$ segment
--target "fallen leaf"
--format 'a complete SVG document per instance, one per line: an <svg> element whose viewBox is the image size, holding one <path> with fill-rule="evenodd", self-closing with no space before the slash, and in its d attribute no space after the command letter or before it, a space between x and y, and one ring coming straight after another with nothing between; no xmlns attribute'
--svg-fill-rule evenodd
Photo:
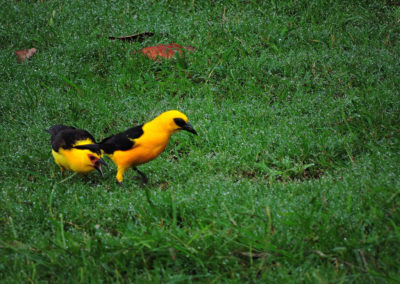
<svg viewBox="0 0 400 284"><path fill-rule="evenodd" d="M37 48L32 48L28 50L19 50L15 51L15 55L17 56L17 61L20 63L25 60L29 58L35 54L37 50L35 49Z"/></svg>
<svg viewBox="0 0 400 284"><path fill-rule="evenodd" d="M390 37L388 33L386 36L385 43L385 45L388 45L390 41Z"/></svg>
<svg viewBox="0 0 400 284"><path fill-rule="evenodd" d="M183 50L187 50L194 51L195 49L194 47L190 46L183 46L176 44L172 43L164 45L164 44L154 46L146 47L140 50L140 51L151 59L153 60L157 60L160 58L164 58L169 59L175 56L176 53L181 54L183 53Z"/></svg>
<svg viewBox="0 0 400 284"><path fill-rule="evenodd" d="M265 252L252 251L250 252L237 250L233 250L232 252L231 250L231 254L241 256L243 256L255 259L260 258L266 257L266 256L270 254Z"/></svg>
<svg viewBox="0 0 400 284"><path fill-rule="evenodd" d="M175 261L176 260L176 256L175 249L172 247L170 247L169 250L171 257L172 261Z"/></svg>
<svg viewBox="0 0 400 284"><path fill-rule="evenodd" d="M110 36L109 39L112 40L130 41L138 41L140 42L144 40L145 38L150 37L154 35L154 33L150 32L144 32L142 33L137 33L132 35L115 37L114 36Z"/></svg>
<svg viewBox="0 0 400 284"><path fill-rule="evenodd" d="M314 254L315 253L321 257L324 258L328 257L327 256L326 254L319 250L314 250Z"/></svg>

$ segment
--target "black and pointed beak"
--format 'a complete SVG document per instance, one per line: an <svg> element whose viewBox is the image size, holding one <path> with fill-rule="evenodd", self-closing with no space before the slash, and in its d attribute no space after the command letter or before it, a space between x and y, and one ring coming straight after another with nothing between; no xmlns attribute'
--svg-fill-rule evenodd
<svg viewBox="0 0 400 284"><path fill-rule="evenodd" d="M101 164L102 164L107 167L108 167L108 166L102 158L100 158L95 164L94 166L97 171L102 175L103 178L104 176L103 172L101 168Z"/></svg>
<svg viewBox="0 0 400 284"><path fill-rule="evenodd" d="M104 176L104 175L100 165L95 165L95 169L100 173L103 178Z"/></svg>
<svg viewBox="0 0 400 284"><path fill-rule="evenodd" d="M104 160L102 159L104 158L100 158L99 161L100 163L104 165L104 166L108 168L108 166Z"/></svg>
<svg viewBox="0 0 400 284"><path fill-rule="evenodd" d="M198 134L195 130L190 123L186 123L182 128L181 126L181 129L192 133L196 135L198 135Z"/></svg>

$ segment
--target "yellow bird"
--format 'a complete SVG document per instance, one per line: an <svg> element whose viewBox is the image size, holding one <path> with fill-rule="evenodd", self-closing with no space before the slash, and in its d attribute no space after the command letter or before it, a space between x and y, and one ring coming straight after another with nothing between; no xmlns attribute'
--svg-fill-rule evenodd
<svg viewBox="0 0 400 284"><path fill-rule="evenodd" d="M52 155L53 155L55 162L60 168L63 175L65 170L70 170L82 174L87 174L95 169L103 175L101 164L106 165L106 164L102 158L102 152L100 148L91 134L85 130L77 129L76 128L62 125L55 125L45 131L51 134Z"/></svg>
<svg viewBox="0 0 400 284"><path fill-rule="evenodd" d="M147 182L147 176L136 168L137 166L148 162L154 159L163 152L167 145L172 134L180 130L184 130L197 135L197 133L188 121L188 119L186 115L176 110L170 110L161 114L149 122L129 129L118 134L106 138L98 144L117 166L117 172L116 179L118 184L122 184L124 174L127 169L132 168L141 175L143 182Z"/></svg>

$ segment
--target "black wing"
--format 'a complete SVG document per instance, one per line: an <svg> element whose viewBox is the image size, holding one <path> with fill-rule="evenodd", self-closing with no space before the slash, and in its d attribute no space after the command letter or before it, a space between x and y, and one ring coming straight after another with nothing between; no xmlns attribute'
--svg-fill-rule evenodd
<svg viewBox="0 0 400 284"><path fill-rule="evenodd" d="M111 136L104 139L99 143L101 148L103 149L106 154L111 154L118 150L122 150L123 151L131 149L134 145L134 142L130 139L136 139L140 137L143 133L143 123L142 125L136 126L118 134L114 135Z"/></svg>
<svg viewBox="0 0 400 284"><path fill-rule="evenodd" d="M61 125L55 125L50 128L51 129L45 130L51 134L51 143L53 150L57 151L61 148L67 149L71 149L76 142L82 140L90 139L95 144L95 139L90 133L84 130L78 129L72 127Z"/></svg>

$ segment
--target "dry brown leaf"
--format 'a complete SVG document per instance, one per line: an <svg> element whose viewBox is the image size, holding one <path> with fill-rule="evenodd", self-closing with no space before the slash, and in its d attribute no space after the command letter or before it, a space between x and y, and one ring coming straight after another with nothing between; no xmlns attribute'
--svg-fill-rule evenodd
<svg viewBox="0 0 400 284"><path fill-rule="evenodd" d="M144 32L142 33L138 33L126 36L121 36L117 37L111 36L108 38L111 40L131 41L136 41L140 42L144 40L145 38L150 37L154 35L154 33L150 32Z"/></svg>
<svg viewBox="0 0 400 284"><path fill-rule="evenodd" d="M194 47L190 46L182 46L177 44L171 43L164 45L164 44L153 46L147 47L140 50L140 51L151 59L153 60L157 60L160 58L164 58L169 59L175 56L176 53L181 54L182 54L183 50L187 50L194 51L195 49Z"/></svg>
<svg viewBox="0 0 400 284"><path fill-rule="evenodd" d="M20 63L25 60L33 56L36 52L37 51L36 48L32 48L28 50L19 50L15 51L15 55L17 56L17 61Z"/></svg>
<svg viewBox="0 0 400 284"><path fill-rule="evenodd" d="M270 253L254 251L250 252L246 251L234 250L230 252L232 253L230 254L241 256L243 256L255 259L260 258L266 257Z"/></svg>

